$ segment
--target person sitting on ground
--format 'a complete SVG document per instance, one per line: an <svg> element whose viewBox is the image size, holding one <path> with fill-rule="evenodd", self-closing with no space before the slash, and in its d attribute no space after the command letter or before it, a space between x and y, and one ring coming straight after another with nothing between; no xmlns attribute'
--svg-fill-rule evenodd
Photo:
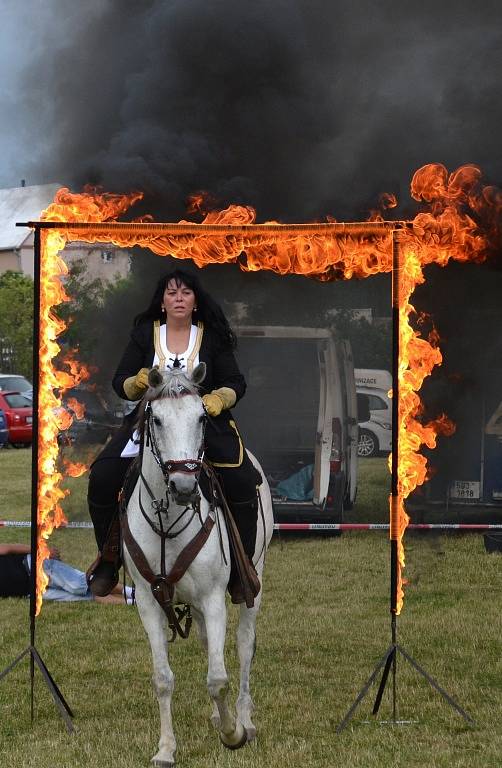
<svg viewBox="0 0 502 768"><path fill-rule="evenodd" d="M92 594L88 586L84 573L61 561L59 552L56 547L50 547L50 558L44 561L44 570L49 580L48 587L43 595L43 600L68 601L94 600L101 603L125 604L122 587L117 585L109 596L103 597L97 597ZM15 597L27 597L30 593L31 546L23 544L13 543L11 544L0 544L0 598ZM132 592L131 587L125 586L127 603L132 603Z"/></svg>

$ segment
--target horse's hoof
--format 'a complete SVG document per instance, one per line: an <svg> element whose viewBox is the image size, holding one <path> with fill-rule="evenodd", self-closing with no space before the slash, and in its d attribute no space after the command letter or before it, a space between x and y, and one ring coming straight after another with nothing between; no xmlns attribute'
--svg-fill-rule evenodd
<svg viewBox="0 0 502 768"><path fill-rule="evenodd" d="M155 759L151 761L154 768L175 768L175 763L170 761L156 760Z"/></svg>
<svg viewBox="0 0 502 768"><path fill-rule="evenodd" d="M224 746L228 749L232 750L236 750L242 748L247 743L248 739L247 731L241 723L237 721L236 728L232 737L228 737L224 734L220 732L220 739Z"/></svg>

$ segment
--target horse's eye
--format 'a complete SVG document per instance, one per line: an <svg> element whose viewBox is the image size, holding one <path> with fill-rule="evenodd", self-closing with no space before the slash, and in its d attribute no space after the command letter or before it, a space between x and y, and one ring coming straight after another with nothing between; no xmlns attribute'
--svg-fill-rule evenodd
<svg viewBox="0 0 502 768"><path fill-rule="evenodd" d="M160 418L156 417L153 418L154 423L156 426L160 426L161 425L161 421Z"/></svg>

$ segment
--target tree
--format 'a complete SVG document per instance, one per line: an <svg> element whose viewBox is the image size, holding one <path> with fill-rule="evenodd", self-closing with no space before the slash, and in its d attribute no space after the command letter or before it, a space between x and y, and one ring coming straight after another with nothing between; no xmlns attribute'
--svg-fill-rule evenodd
<svg viewBox="0 0 502 768"><path fill-rule="evenodd" d="M117 363L117 350L123 349L127 340L132 321L130 296L133 291L130 278L120 279L107 284L100 279L90 277L85 260L80 259L70 264L68 276L65 281L65 289L71 301L58 306L57 313L68 326L59 340L64 355L68 349L77 350L77 356L80 361L93 368L93 382L102 385L108 385Z"/></svg>
<svg viewBox="0 0 502 768"><path fill-rule="evenodd" d="M34 293L33 280L28 276L22 273L9 270L0 276L0 364L4 370L8 369L13 372L23 375L31 380L32 376L33 336L33 311Z"/></svg>
<svg viewBox="0 0 502 768"><path fill-rule="evenodd" d="M392 353L391 340L391 323L370 323L364 318L354 319L352 312L348 310L341 310L336 316L333 324L338 337L349 339L352 349L355 368L363 368L390 370Z"/></svg>

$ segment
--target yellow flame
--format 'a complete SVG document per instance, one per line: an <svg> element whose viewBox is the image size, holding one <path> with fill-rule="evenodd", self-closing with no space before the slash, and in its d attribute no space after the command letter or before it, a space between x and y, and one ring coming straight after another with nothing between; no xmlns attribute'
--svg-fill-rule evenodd
<svg viewBox="0 0 502 768"><path fill-rule="evenodd" d="M278 225L274 222L256 226L254 210L248 206L229 206L226 210L208 213L200 226L185 221L175 225L144 223L120 224L108 221L126 210L140 195L121 196L89 192L74 194L63 188L43 216L45 220L61 222L61 228L43 233L40 351L39 528L43 554L47 554L46 539L64 517L59 503L66 493L58 487L62 478L56 467L58 419L53 412L61 404L53 389L72 384L78 374L55 371L52 362L60 350L56 340L65 325L51 314L51 309L66 299L60 280L66 273L66 267L58 255L67 241L110 242L123 247L142 246L157 254L191 259L199 266L215 263L238 263L245 272L266 269L282 274L292 273L313 276L320 280L360 278L392 270L391 229L404 223L384 223L377 215L373 224ZM461 261L481 261L500 234L501 192L493 187L480 187L480 169L467 165L448 175L444 166L433 164L419 169L412 180L412 196L426 202L429 209L417 215L410 226L401 232L402 252L399 292L400 347L399 370L399 467L398 496L391 503L391 529L399 540L399 613L403 599L401 572L405 562L402 538L409 521L403 503L411 492L426 480L426 459L418 452L423 444L434 448L437 434L452 431L452 426L444 416L424 426L419 419L420 401L418 393L426 376L441 362L441 354L435 339L425 339L410 323L415 310L409 300L416 286L424 281L423 266L433 263L445 266L451 258ZM40 557L38 580L40 595L46 582ZM483 226L478 226L466 209L473 210ZM395 205L390 195L385 204Z"/></svg>

